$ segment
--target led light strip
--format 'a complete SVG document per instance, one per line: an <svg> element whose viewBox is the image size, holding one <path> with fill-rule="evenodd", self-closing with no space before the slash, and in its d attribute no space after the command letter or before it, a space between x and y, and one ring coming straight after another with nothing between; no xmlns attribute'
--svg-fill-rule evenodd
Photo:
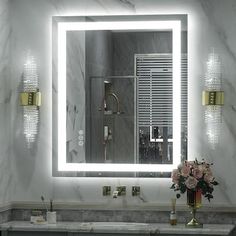
<svg viewBox="0 0 236 236"><path fill-rule="evenodd" d="M136 21L92 22L58 22L58 171L81 171L104 172L170 172L180 163L181 159L181 67L181 22L177 20L175 21ZM173 164L114 164L68 163L66 161L66 31L83 31L87 30L145 30L153 30L157 31L162 30L172 30L172 51L173 79L173 103L173 160Z"/></svg>

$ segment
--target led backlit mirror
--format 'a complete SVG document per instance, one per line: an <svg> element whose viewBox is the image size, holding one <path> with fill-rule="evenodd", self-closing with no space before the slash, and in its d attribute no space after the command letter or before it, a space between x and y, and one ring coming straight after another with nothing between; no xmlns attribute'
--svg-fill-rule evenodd
<svg viewBox="0 0 236 236"><path fill-rule="evenodd" d="M137 16L53 17L53 160L53 176L76 176L147 177L169 176L170 172L187 156L187 15L154 15L148 16L141 15Z"/></svg>

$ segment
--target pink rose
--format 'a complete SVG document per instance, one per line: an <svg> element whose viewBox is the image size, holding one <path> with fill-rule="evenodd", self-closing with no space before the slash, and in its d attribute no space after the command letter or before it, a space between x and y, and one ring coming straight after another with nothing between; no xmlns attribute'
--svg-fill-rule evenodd
<svg viewBox="0 0 236 236"><path fill-rule="evenodd" d="M190 168L191 168L196 165L194 161L185 161L185 165L189 167Z"/></svg>
<svg viewBox="0 0 236 236"><path fill-rule="evenodd" d="M181 174L185 177L189 176L190 172L190 167L186 165L184 165L181 170Z"/></svg>
<svg viewBox="0 0 236 236"><path fill-rule="evenodd" d="M209 172L205 173L204 178L204 179L209 185L214 179L214 178L210 170Z"/></svg>
<svg viewBox="0 0 236 236"><path fill-rule="evenodd" d="M174 169L172 172L171 176L172 180L173 183L177 184L179 179L180 174L178 170L179 169Z"/></svg>
<svg viewBox="0 0 236 236"><path fill-rule="evenodd" d="M200 164L202 165L198 165L198 169L203 173L206 173L207 169L207 165L204 163Z"/></svg>
<svg viewBox="0 0 236 236"><path fill-rule="evenodd" d="M202 170L197 167L193 169L192 172L193 176L197 179L198 179L202 178L203 174Z"/></svg>
<svg viewBox="0 0 236 236"><path fill-rule="evenodd" d="M185 182L186 187L189 189L194 189L197 185L198 182L197 179L191 176L189 176Z"/></svg>

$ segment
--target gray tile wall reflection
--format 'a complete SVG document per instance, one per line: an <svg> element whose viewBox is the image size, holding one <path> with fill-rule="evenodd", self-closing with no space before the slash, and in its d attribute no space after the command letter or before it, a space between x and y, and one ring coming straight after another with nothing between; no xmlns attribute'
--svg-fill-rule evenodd
<svg viewBox="0 0 236 236"><path fill-rule="evenodd" d="M112 80L114 85L114 90L118 97L120 102L120 108L121 114L114 115L112 120L110 119L113 123L114 132L113 133L115 146L114 144L114 151L112 157L115 163L136 163L134 152L135 144L135 118L134 114L135 104L135 78L118 78ZM106 119L109 120L109 116L107 116Z"/></svg>
<svg viewBox="0 0 236 236"><path fill-rule="evenodd" d="M113 36L114 47L113 60L114 61L113 66L113 73L116 75L134 75L134 55L137 54L161 53L172 53L172 36L170 32L124 32L122 33L114 33Z"/></svg>
<svg viewBox="0 0 236 236"><path fill-rule="evenodd" d="M134 75L134 55L137 54L163 53L172 53L172 33L170 32L121 32L112 34L113 42L113 75ZM182 36L182 52L185 53L187 52L187 33L183 31Z"/></svg>
<svg viewBox="0 0 236 236"><path fill-rule="evenodd" d="M87 124L86 131L87 135L86 140L87 145L86 152L86 158L87 162L97 163L104 162L104 142L103 129L104 125L103 114L104 86L104 80L107 75L111 75L112 63L111 57L112 55L112 49L111 32L107 31L87 31L86 34L86 81L87 85L86 90L86 105Z"/></svg>
<svg viewBox="0 0 236 236"><path fill-rule="evenodd" d="M102 106L103 97L105 93L104 88L101 84L103 79L99 82L94 79L91 85L91 102L98 103L91 110L91 115L90 119L91 123L91 154L92 159L91 162L103 162L105 153L108 160L114 163L132 163L136 162L135 157L135 119L134 115L135 103L135 78L118 78L110 79L112 84L111 89L119 98L121 113L120 115L109 115L101 116L102 113L97 112L97 107ZM171 53L172 49L172 36L170 32L111 32L106 31L102 32L89 32L86 40L88 57L88 64L86 72L90 75L105 77L106 74L113 76L121 76L134 75L134 58L135 54L162 53ZM101 128L107 125L112 134L112 138L107 142L103 142L103 131ZM113 99L109 95L107 104L109 110L112 105L112 111L116 112L117 109ZM186 42L186 33L183 33L184 42ZM112 71L105 70L112 67ZM185 45L183 51L187 50ZM104 43L109 46L104 47ZM107 62L110 61L109 67Z"/></svg>

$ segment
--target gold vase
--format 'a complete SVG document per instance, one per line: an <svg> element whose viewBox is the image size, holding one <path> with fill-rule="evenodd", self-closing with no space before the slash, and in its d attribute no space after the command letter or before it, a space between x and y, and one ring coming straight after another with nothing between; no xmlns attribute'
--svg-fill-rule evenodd
<svg viewBox="0 0 236 236"><path fill-rule="evenodd" d="M204 226L201 223L200 224L196 218L196 213L197 209L201 207L201 191L199 190L194 191L192 190L187 190L187 203L188 205L191 210L192 215L192 219L186 224L186 227L198 228L202 228Z"/></svg>

